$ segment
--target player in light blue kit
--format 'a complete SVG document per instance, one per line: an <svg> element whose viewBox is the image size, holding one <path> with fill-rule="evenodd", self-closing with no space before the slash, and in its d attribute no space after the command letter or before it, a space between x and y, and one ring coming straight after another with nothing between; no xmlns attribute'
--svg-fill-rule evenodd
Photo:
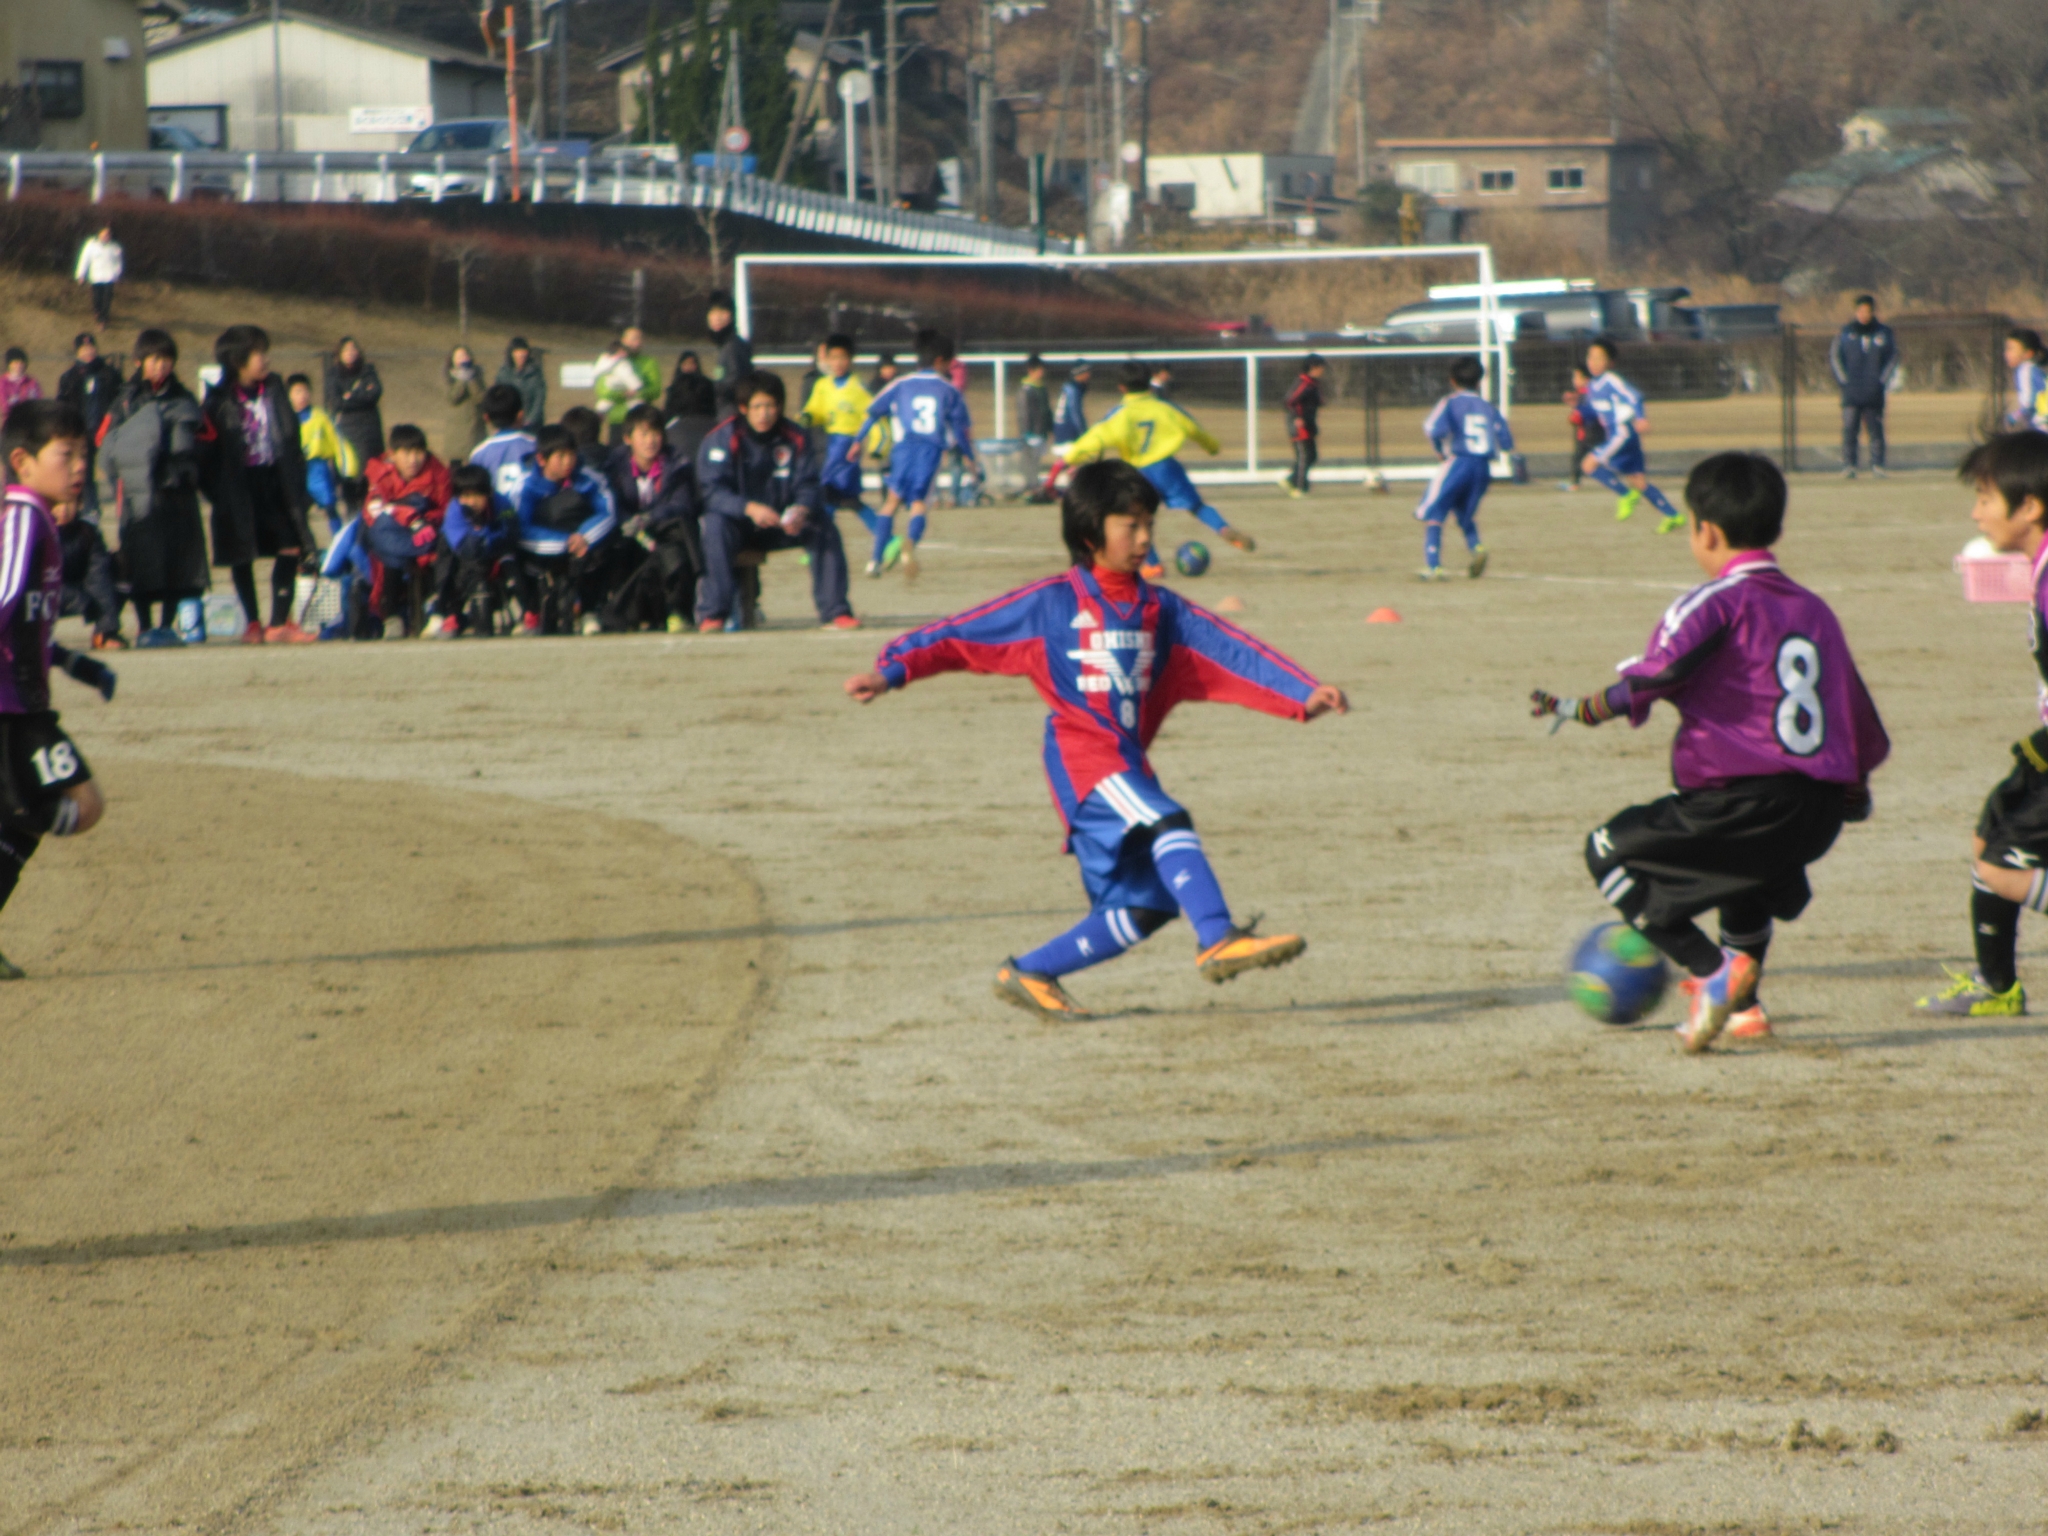
<svg viewBox="0 0 2048 1536"><path fill-rule="evenodd" d="M1644 396L1615 371L1616 351L1614 343L1603 338L1589 345L1585 367L1593 380L1585 395L1585 405L1596 414L1606 434L1604 441L1582 460L1582 470L1618 495L1616 521L1625 521L1634 514L1640 501L1646 496L1662 515L1658 531L1668 533L1685 527L1685 518L1647 477L1640 430L1645 421Z"/></svg>
<svg viewBox="0 0 2048 1536"><path fill-rule="evenodd" d="M927 330L918 339L919 371L894 381L876 396L848 453L857 458L861 444L885 415L892 422L895 440L885 484L887 495L877 523L891 527L899 508L908 506L910 518L900 557L906 578L917 575L916 549L925 532L930 489L949 445L959 448L963 466L979 473L968 409L964 398L945 375L955 353L951 338Z"/></svg>
<svg viewBox="0 0 2048 1536"><path fill-rule="evenodd" d="M1475 516L1490 484L1490 463L1496 454L1513 450L1514 442L1506 419L1477 392L1485 371L1477 357L1457 358L1448 373L1454 391L1439 401L1425 422L1423 430L1442 460L1414 514L1425 526L1425 567L1417 574L1425 581L1447 579L1440 562L1444 522L1455 515L1469 550L1468 576L1479 579L1487 568L1488 554L1478 535Z"/></svg>

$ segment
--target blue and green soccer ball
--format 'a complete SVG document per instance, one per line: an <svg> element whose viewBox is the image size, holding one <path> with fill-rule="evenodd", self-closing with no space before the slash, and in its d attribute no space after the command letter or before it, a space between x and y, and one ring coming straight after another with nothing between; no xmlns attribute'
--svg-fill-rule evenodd
<svg viewBox="0 0 2048 1536"><path fill-rule="evenodd" d="M1175 567L1183 576L1198 577L1204 574L1209 567L1211 556L1206 546L1198 541L1190 540L1179 546L1175 553Z"/></svg>
<svg viewBox="0 0 2048 1536"><path fill-rule="evenodd" d="M1657 1007L1667 989L1669 973L1664 957L1645 937L1625 924L1610 922L1595 927L1579 942L1569 961L1567 979L1571 996L1594 1019L1612 1025L1631 1025L1643 1019Z"/></svg>

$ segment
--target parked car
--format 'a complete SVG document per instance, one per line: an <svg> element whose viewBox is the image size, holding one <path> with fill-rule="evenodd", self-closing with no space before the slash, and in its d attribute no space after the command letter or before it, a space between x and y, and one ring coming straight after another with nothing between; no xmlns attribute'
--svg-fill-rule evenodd
<svg viewBox="0 0 2048 1536"><path fill-rule="evenodd" d="M504 118L458 119L435 125L419 133L407 147L407 155L451 155L472 156L508 154L512 141L510 120ZM404 196L429 199L435 195L437 178L441 197L480 197L484 189L485 173L482 169L451 169L439 179L432 170L412 172ZM543 146L523 127L518 140L522 159L539 154Z"/></svg>

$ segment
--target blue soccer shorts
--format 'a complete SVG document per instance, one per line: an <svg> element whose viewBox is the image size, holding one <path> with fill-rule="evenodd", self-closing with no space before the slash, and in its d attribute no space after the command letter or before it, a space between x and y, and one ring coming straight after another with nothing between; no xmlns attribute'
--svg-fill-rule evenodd
<svg viewBox="0 0 2048 1536"><path fill-rule="evenodd" d="M1193 513L1204 507L1206 503L1181 463L1174 458L1166 458L1141 468L1140 472L1160 494L1165 505L1171 509Z"/></svg>
<svg viewBox="0 0 2048 1536"><path fill-rule="evenodd" d="M821 472L821 485L824 491L843 500L859 501L862 490L862 472L859 460L849 456L857 437L844 434L832 434L827 437L824 462Z"/></svg>
<svg viewBox="0 0 2048 1536"><path fill-rule="evenodd" d="M1620 448L1606 461L1607 467L1617 474L1623 476L1647 473L1645 456L1639 438L1632 435L1627 443Z"/></svg>
<svg viewBox="0 0 2048 1536"><path fill-rule="evenodd" d="M887 488L906 504L926 502L941 466L944 451L941 445L921 440L909 440L896 445L892 453L886 483Z"/></svg>
<svg viewBox="0 0 2048 1536"><path fill-rule="evenodd" d="M1181 905L1157 872L1152 855L1153 837L1167 818L1187 815L1181 806L1165 794L1154 777L1127 771L1102 780L1076 810L1069 827L1069 848L1079 865L1084 888L1093 909L1133 907L1176 913Z"/></svg>
<svg viewBox="0 0 2048 1536"><path fill-rule="evenodd" d="M1488 461L1475 455L1458 454L1443 462L1432 477L1414 515L1420 522L1441 524L1456 516L1462 526L1475 515L1490 485L1490 467Z"/></svg>

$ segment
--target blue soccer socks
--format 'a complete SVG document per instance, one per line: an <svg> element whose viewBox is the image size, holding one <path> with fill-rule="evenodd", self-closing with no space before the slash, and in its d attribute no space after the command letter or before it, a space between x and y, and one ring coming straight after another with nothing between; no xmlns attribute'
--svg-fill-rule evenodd
<svg viewBox="0 0 2048 1536"><path fill-rule="evenodd" d="M1442 522L1426 522L1425 527L1425 561L1426 567L1433 570L1440 566L1444 528Z"/></svg>
<svg viewBox="0 0 2048 1536"><path fill-rule="evenodd" d="M1655 484L1646 481L1643 494L1666 520L1675 519L1682 521L1682 516Z"/></svg>
<svg viewBox="0 0 2048 1536"><path fill-rule="evenodd" d="M1198 945L1204 950L1220 941L1232 927L1227 903L1203 850L1199 837L1191 828L1179 827L1159 833L1152 845L1153 862L1157 872L1195 930Z"/></svg>
<svg viewBox="0 0 2048 1536"><path fill-rule="evenodd" d="M1193 515L1207 527L1220 534L1226 531L1227 525L1221 513L1211 506L1204 504L1194 510Z"/></svg>
<svg viewBox="0 0 2048 1536"><path fill-rule="evenodd" d="M1061 976L1107 961L1136 944L1145 936L1127 908L1112 908L1095 911L1071 929L1038 948L1016 958L1017 969L1040 976Z"/></svg>
<svg viewBox="0 0 2048 1536"><path fill-rule="evenodd" d="M888 546L894 536L894 515L878 514L872 526L873 536L872 562L878 569L884 564Z"/></svg>
<svg viewBox="0 0 2048 1536"><path fill-rule="evenodd" d="M921 542L927 528L927 518L925 514L916 514L911 517L908 527L908 540L913 546Z"/></svg>
<svg viewBox="0 0 2048 1536"><path fill-rule="evenodd" d="M866 529L873 535L878 529L878 514L864 502L857 501L853 504L856 512Z"/></svg>
<svg viewBox="0 0 2048 1536"><path fill-rule="evenodd" d="M1604 464L1596 464L1590 475L1595 481L1618 496L1625 497L1631 494L1631 489L1620 475Z"/></svg>

